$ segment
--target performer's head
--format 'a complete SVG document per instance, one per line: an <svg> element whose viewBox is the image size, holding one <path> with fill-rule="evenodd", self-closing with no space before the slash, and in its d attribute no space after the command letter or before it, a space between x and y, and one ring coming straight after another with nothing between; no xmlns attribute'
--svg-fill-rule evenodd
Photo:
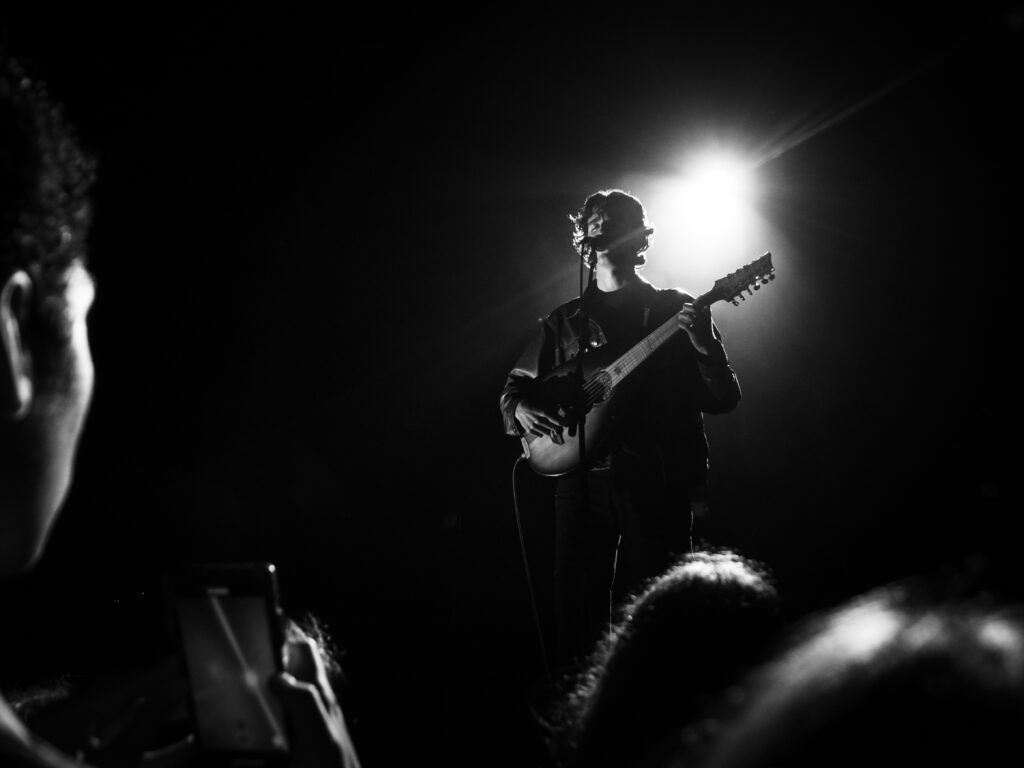
<svg viewBox="0 0 1024 768"><path fill-rule="evenodd" d="M653 241L654 230L649 224L644 207L636 197L620 189L611 189L594 192L585 201L580 211L569 216L574 226L573 243L582 256L589 255L589 248L585 247L589 237L594 244L594 251L607 252L609 260L623 265L642 266L646 260L644 254Z"/></svg>
<svg viewBox="0 0 1024 768"><path fill-rule="evenodd" d="M92 394L93 370L85 321L95 290L86 266L86 237L91 222L90 191L94 178L94 161L82 152L58 105L51 102L42 83L33 82L16 62L0 54L0 412L0 573L16 572L31 566L42 552L50 530L70 486L78 443Z"/></svg>

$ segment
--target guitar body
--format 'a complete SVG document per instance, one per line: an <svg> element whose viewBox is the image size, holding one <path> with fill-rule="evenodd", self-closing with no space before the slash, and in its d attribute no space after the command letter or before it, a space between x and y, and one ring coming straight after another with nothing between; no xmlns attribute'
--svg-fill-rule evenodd
<svg viewBox="0 0 1024 768"><path fill-rule="evenodd" d="M539 475L554 477L566 475L580 466L579 432L574 428L562 431L556 438L529 434L522 437L524 455L531 468ZM570 413L573 400L577 361L573 359L559 366L540 379L541 384L538 399L564 415ZM607 437L608 427L613 415L612 387L604 386L597 402L590 406L583 416L587 459L594 454ZM608 346L587 351L583 358L583 379L601 384L603 369L615 361L619 351Z"/></svg>

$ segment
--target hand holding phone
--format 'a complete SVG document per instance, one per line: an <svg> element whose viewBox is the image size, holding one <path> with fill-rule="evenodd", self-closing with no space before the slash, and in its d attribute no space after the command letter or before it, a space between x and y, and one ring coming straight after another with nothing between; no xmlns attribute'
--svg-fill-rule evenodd
<svg viewBox="0 0 1024 768"><path fill-rule="evenodd" d="M296 626L293 638L284 646L283 617L279 608L275 566L266 563L204 566L188 569L172 581L170 600L191 690L190 701L198 751L205 761L227 766L276 766L287 764L304 768L359 768L359 761L342 712L332 688L317 644Z"/></svg>
<svg viewBox="0 0 1024 768"><path fill-rule="evenodd" d="M293 764L315 768L360 768L360 764L343 714L330 683L319 649L311 638L305 637L289 641L286 647L286 672L272 679L272 690L284 706L293 727Z"/></svg>

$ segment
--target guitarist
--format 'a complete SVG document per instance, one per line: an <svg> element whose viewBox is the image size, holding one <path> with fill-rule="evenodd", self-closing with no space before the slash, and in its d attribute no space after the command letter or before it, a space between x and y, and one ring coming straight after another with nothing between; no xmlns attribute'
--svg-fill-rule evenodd
<svg viewBox="0 0 1024 768"><path fill-rule="evenodd" d="M555 610L559 666L573 664L609 626L611 601L617 604L641 582L664 571L675 557L688 551L693 519L706 511L708 452L702 413L727 413L739 403L741 391L708 308L695 308L692 296L677 290L658 290L638 274L653 235L640 200L617 188L591 194L573 217L575 246L581 257L596 261L593 279L584 293L582 308L578 298L558 306L541 324L538 332L508 375L499 401L507 434L551 436L569 428L568 419L542 397L540 378L578 353L584 313L587 318L586 343L592 350L609 344L622 353L674 315L684 333L677 333L616 388L605 439L595 445L586 432L589 466L558 478L555 494Z"/></svg>

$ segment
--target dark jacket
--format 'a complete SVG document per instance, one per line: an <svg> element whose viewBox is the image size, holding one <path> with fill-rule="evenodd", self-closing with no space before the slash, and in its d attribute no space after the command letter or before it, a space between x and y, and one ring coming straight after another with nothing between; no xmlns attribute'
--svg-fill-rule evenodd
<svg viewBox="0 0 1024 768"><path fill-rule="evenodd" d="M656 464L667 485L697 490L707 485L708 453L702 413L725 413L736 407L741 395L738 381L728 361L717 327L713 327L715 341L707 356L698 355L685 332L680 331L653 354L615 389L616 427L610 446L611 451L629 454ZM540 322L540 329L509 373L499 400L506 434L521 435L514 413L518 401L534 392L539 379L558 366L576 357L579 347L581 309L578 297L560 306ZM645 281L639 280L620 290L627 291L623 308L615 310L621 353L653 331L693 298L680 290L658 290ZM609 343L595 315L600 311L589 311L589 346L597 348Z"/></svg>

